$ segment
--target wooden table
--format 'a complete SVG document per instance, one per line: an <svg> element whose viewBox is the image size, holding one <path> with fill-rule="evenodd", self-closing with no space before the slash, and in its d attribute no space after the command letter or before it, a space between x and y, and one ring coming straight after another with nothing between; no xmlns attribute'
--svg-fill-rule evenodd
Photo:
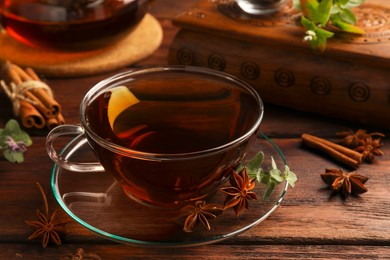
<svg viewBox="0 0 390 260"><path fill-rule="evenodd" d="M68 254L75 254L78 248L95 253L103 259L281 259L390 259L390 138L384 139L384 156L378 159L375 164L362 166L358 171L370 178L367 184L368 192L360 196L343 200L338 196L330 197L330 192L319 176L327 168L336 168L341 167L328 158L303 148L301 144L300 135L305 132L331 139L336 132L351 129L365 128L371 131L381 129L371 129L366 126L323 117L266 104L265 117L260 130L273 139L286 156L289 166L298 176L299 180L294 189L289 189L281 206L265 221L241 235L216 244L190 248L174 249L140 248L115 243L99 237L72 220L66 227L66 234L60 247L52 246L42 250L40 242L26 240L32 231L23 221L35 219L34 208L40 208L42 204L41 196L35 184L39 181L47 193L50 209L61 209L51 192L50 181L53 164L45 152L45 132L32 132L33 144L25 154L25 162L18 164L12 164L0 158L0 203L1 207L0 222L0 259L60 259ZM63 105L63 112L68 123L74 124L78 123L78 106L83 96L92 85L114 73L107 73L90 77L66 79L47 79L48 84L54 88L57 100ZM172 26L170 21L175 15L191 6L195 1L165 1L157 1L151 8L151 13L158 18L164 28L164 39L160 48L149 58L134 66L166 64L168 51L172 38L178 29ZM0 104L0 126L3 127L6 121L13 116L8 102L2 94Z"/></svg>

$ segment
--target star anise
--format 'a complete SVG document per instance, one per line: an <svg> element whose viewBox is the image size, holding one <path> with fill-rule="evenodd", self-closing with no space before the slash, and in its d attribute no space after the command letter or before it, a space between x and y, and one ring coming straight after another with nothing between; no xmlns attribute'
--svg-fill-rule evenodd
<svg viewBox="0 0 390 260"><path fill-rule="evenodd" d="M214 219L225 210L219 205L215 204L208 204L204 201L196 201L194 205L187 205L180 209L180 214L179 218L186 216L183 229L186 232L192 232L200 223L207 230L212 229L209 223L209 219Z"/></svg>
<svg viewBox="0 0 390 260"><path fill-rule="evenodd" d="M377 137L381 138L386 136L384 134L379 132L367 133L367 131L363 129L360 129L355 132L352 131L352 130L340 132L336 134L337 136L342 137L341 144L349 148L354 148L358 147L361 143L363 141L369 136L373 137Z"/></svg>
<svg viewBox="0 0 390 260"><path fill-rule="evenodd" d="M360 129L355 132L352 131L352 130L340 132L336 134L338 136L344 138L341 140L341 144L345 146L350 148L354 148L357 147L361 139L365 137L367 135L367 131L362 129Z"/></svg>
<svg viewBox="0 0 390 260"><path fill-rule="evenodd" d="M376 155L377 156L382 156L385 154L379 148L383 145L380 138L374 139L373 139L371 135L367 135L363 140L360 140L359 144L354 150L361 153L363 156L363 160L365 160L370 163L374 161Z"/></svg>
<svg viewBox="0 0 390 260"><path fill-rule="evenodd" d="M101 260L101 257L94 253L86 253L84 249L82 248L78 248L76 252L76 254L71 254L70 252L67 256L63 257L63 260Z"/></svg>
<svg viewBox="0 0 390 260"><path fill-rule="evenodd" d="M221 191L228 195L225 200L224 205L224 209L232 207L234 208L237 217L241 214L244 208L249 209L249 205L248 200L256 200L257 198L255 192L251 191L255 186L255 179L250 179L247 173L247 169L245 166L239 173L233 172L231 178L230 176L230 181L231 187L225 187L221 188Z"/></svg>
<svg viewBox="0 0 390 260"><path fill-rule="evenodd" d="M69 222L69 218L57 218L57 211L54 211L52 215L49 218L49 212L47 199L42 187L38 182L37 185L39 189L42 195L45 207L45 215L37 208L36 212L38 220L34 221L26 221L24 222L36 230L28 237L29 240L38 238L42 238L42 247L46 248L50 240L57 245L61 245L60 234L64 232L64 226Z"/></svg>
<svg viewBox="0 0 390 260"><path fill-rule="evenodd" d="M342 170L334 169L326 169L326 172L321 175L322 180L329 185L333 191L341 192L342 196L346 197L351 194L359 194L367 192L367 189L364 184L368 179L367 177L357 174L356 171L348 173L344 173Z"/></svg>
<svg viewBox="0 0 390 260"><path fill-rule="evenodd" d="M367 130L360 129L355 132L351 131L348 131L337 133L338 136L343 137L341 144L358 152L362 154L364 160L370 163L374 161L375 156L380 156L385 154L379 149L383 144L381 142L381 138L386 136L384 134L379 132L367 133Z"/></svg>

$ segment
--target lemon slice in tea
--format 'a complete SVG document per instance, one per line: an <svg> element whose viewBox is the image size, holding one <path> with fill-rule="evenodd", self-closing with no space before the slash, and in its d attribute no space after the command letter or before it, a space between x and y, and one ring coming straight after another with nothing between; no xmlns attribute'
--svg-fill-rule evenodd
<svg viewBox="0 0 390 260"><path fill-rule="evenodd" d="M114 88L110 90L111 94L110 98L108 102L107 112L108 114L108 118L112 131L115 120L118 116L120 114L129 107L135 104L141 102L135 96L127 87L123 86L119 86Z"/></svg>

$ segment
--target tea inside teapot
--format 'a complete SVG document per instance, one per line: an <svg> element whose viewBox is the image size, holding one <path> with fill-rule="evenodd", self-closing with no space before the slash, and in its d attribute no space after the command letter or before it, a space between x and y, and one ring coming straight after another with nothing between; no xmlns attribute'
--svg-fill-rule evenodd
<svg viewBox="0 0 390 260"><path fill-rule="evenodd" d="M91 48L109 43L119 38L124 35L135 27L146 14L148 0L6 0L3 2L0 1L0 13L3 26L9 35L27 44L40 46L61 47L74 47Z"/></svg>

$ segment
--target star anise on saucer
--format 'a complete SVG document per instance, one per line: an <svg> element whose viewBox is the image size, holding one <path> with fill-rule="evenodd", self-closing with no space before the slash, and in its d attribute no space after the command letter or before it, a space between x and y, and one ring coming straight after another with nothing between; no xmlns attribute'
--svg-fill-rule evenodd
<svg viewBox="0 0 390 260"><path fill-rule="evenodd" d="M49 216L49 212L47 199L42 187L38 182L37 184L38 188L39 188L42 195L45 207L45 215L38 209L36 210L37 218L39 220L33 221L26 221L24 222L36 230L28 237L29 240L33 239L42 238L42 247L46 248L49 242L51 241L57 245L61 245L60 233L64 233L65 228L63 227L69 222L69 218L58 218L55 210L51 216Z"/></svg>
<svg viewBox="0 0 390 260"><path fill-rule="evenodd" d="M216 204L208 204L204 201L196 201L194 205L187 205L180 209L180 217L186 216L183 229L186 232L192 232L197 226L201 224L206 230L210 230L211 228L209 221L209 219L214 219L224 211L222 207Z"/></svg>
<svg viewBox="0 0 390 260"><path fill-rule="evenodd" d="M221 188L221 191L228 195L225 200L224 205L224 209L233 207L235 211L237 218L241 214L244 208L249 209L249 205L248 200L257 200L256 193L252 191L255 186L255 179L250 179L247 172L247 168L245 166L239 173L233 172L230 178L231 187L225 187Z"/></svg>
<svg viewBox="0 0 390 260"><path fill-rule="evenodd" d="M351 194L359 194L367 192L367 188L364 185L368 178L359 174L354 171L349 173L345 173L341 170L335 169L325 169L326 172L321 175L322 180L330 186L333 191L340 192L345 197Z"/></svg>

